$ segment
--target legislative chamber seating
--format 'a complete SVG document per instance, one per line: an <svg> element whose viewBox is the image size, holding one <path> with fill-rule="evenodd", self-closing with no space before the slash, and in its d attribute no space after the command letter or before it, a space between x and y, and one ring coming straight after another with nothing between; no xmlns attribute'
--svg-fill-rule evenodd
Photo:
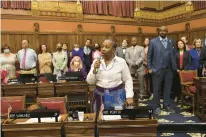
<svg viewBox="0 0 206 137"><path fill-rule="evenodd" d="M194 80L194 84L197 89L197 100L195 114L196 115L200 118L202 122L206 122L206 77L195 77Z"/></svg>
<svg viewBox="0 0 206 137"><path fill-rule="evenodd" d="M195 77L197 77L197 71L193 70L195 71L191 70L187 70L189 71L180 71L179 74L180 74L180 78L182 89L181 99L182 105L188 105L192 107L193 109L193 113L194 115L195 105L196 97L195 99L196 93L196 87L194 86L193 79ZM188 101L188 97L193 101L190 102Z"/></svg>

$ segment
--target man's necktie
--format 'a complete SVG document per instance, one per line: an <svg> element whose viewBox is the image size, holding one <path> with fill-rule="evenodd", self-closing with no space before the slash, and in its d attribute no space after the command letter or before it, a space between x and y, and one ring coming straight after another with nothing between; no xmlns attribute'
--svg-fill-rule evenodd
<svg viewBox="0 0 206 137"><path fill-rule="evenodd" d="M24 49L24 54L22 64L22 68L25 68L26 58L26 49Z"/></svg>
<svg viewBox="0 0 206 137"><path fill-rule="evenodd" d="M162 42L165 48L167 48L167 40L165 39L163 39Z"/></svg>

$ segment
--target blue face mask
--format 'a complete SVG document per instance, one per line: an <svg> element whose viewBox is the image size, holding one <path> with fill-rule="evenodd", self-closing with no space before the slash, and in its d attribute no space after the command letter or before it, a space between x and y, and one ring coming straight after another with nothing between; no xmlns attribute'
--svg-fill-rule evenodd
<svg viewBox="0 0 206 137"><path fill-rule="evenodd" d="M4 49L4 53L9 53L11 51L8 49Z"/></svg>

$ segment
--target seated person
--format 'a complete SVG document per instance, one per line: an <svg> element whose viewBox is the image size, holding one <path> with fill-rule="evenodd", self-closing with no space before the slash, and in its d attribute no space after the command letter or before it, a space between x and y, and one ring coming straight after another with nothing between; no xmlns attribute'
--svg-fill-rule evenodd
<svg viewBox="0 0 206 137"><path fill-rule="evenodd" d="M87 74L86 73L85 69L84 69L82 61L80 57L78 56L74 56L71 61L70 63L70 67L68 71L69 72L81 72L84 79L85 79Z"/></svg>

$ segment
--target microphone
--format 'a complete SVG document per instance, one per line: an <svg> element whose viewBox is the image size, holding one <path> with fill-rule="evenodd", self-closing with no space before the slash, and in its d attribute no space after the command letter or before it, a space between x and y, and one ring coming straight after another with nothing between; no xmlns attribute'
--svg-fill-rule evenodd
<svg viewBox="0 0 206 137"><path fill-rule="evenodd" d="M99 62L102 58L102 57L98 55L94 58L97 59ZM96 70L97 74L99 70L97 67Z"/></svg>
<svg viewBox="0 0 206 137"><path fill-rule="evenodd" d="M96 113L95 119L94 132L94 137L99 137L99 130L97 124L99 114L100 108L97 108Z"/></svg>

